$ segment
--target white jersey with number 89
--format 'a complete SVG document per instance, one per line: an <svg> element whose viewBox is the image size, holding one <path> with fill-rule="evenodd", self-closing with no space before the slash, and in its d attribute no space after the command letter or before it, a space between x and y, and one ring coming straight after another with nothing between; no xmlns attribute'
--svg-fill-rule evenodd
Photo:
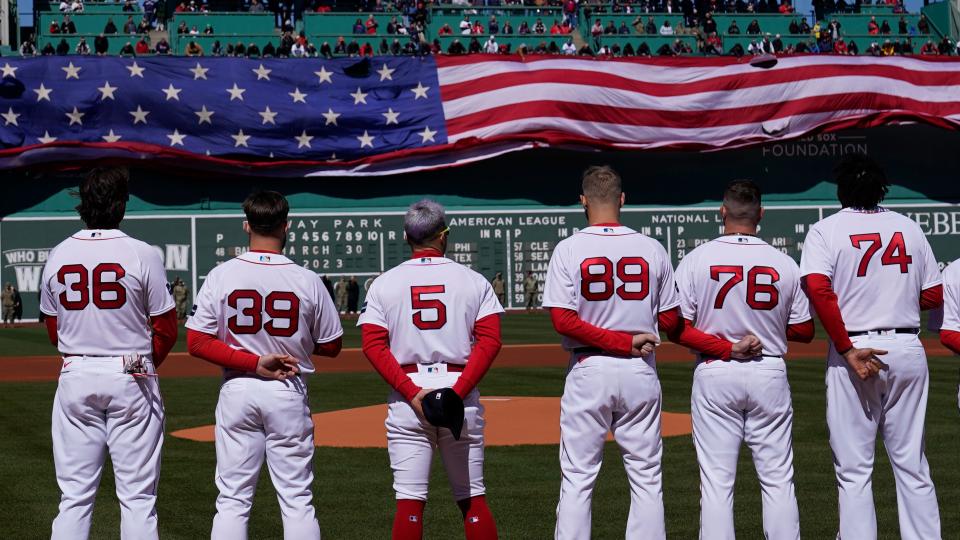
<svg viewBox="0 0 960 540"><path fill-rule="evenodd" d="M847 331L865 331L881 329L915 328L920 326L920 311L919 302L921 291L941 283L939 267L928 241L917 223L903 215L886 209L875 211L862 211L846 208L812 226L803 245L801 268L801 275L822 274L831 279Z"/></svg>
<svg viewBox="0 0 960 540"><path fill-rule="evenodd" d="M314 371L311 355L317 343L327 343L341 336L343 332L338 312L319 275L297 265L285 256L279 254L251 251L217 266L207 276L198 294L194 310L186 324L186 328L215 336L232 347L250 352L259 356L272 353L287 354L297 359L302 372L310 373Z"/></svg>
<svg viewBox="0 0 960 540"><path fill-rule="evenodd" d="M543 306L574 310L586 322L604 329L631 333L658 333L658 313L677 306L679 302L674 283L673 269L666 251L658 241L624 226L604 226L598 225L585 228L558 243L551 258L544 293ZM568 351L583 345L565 336L562 344Z"/></svg>
<svg viewBox="0 0 960 540"><path fill-rule="evenodd" d="M148 244L131 238L119 230L82 230L65 240L52 250L43 271L40 309L45 315L57 317L58 350L63 354L98 356L119 356L136 353L145 356L152 354L152 332L149 318L174 309L175 305L167 284L166 272L159 252Z"/></svg>
<svg viewBox="0 0 960 540"><path fill-rule="evenodd" d="M479 319L504 312L490 284L484 277L470 269L447 258L430 256L411 259L386 272L375 280L367 294L358 325L372 324L389 330L390 349L400 365L444 363L464 365L472 350L474 325Z"/></svg>

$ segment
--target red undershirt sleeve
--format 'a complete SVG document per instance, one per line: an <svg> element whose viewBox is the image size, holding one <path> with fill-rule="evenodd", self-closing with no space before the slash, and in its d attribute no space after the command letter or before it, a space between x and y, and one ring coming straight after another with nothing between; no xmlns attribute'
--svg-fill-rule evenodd
<svg viewBox="0 0 960 540"><path fill-rule="evenodd" d="M927 289L922 290L920 298L920 306L921 310L928 310L937 308L943 305L943 286L939 284Z"/></svg>
<svg viewBox="0 0 960 540"><path fill-rule="evenodd" d="M187 343L190 354L196 357L227 368L248 372L255 372L259 360L258 356L246 351L232 348L212 335L188 329L187 334Z"/></svg>
<svg viewBox="0 0 960 540"><path fill-rule="evenodd" d="M826 275L813 273L802 278L802 286L822 324L832 341L836 350L842 354L853 347L845 326L839 307L837 297L832 288L832 282Z"/></svg>
<svg viewBox="0 0 960 540"><path fill-rule="evenodd" d="M151 325L153 331L152 342L153 362L155 367L159 367L172 349L176 342L179 328L175 309L170 310L157 316L150 317Z"/></svg>
<svg viewBox="0 0 960 540"><path fill-rule="evenodd" d="M787 328L786 336L788 341L791 341L803 343L811 343L815 334L815 326L813 320L809 320L802 323L790 324Z"/></svg>
<svg viewBox="0 0 960 540"><path fill-rule="evenodd" d="M679 308L675 308L676 313L660 312L660 324L667 334L670 341L697 351L704 356L718 359L727 360L731 358L733 344L726 340L704 332L696 328L693 322L680 317ZM665 317L670 317L665 321L673 324L673 326L663 324ZM678 322L673 323L674 317Z"/></svg>
<svg viewBox="0 0 960 540"><path fill-rule="evenodd" d="M609 353L621 356L630 356L632 348L632 335L625 332L607 330L593 325L582 320L574 309L550 307L551 320L555 329L559 334L575 340L585 345L598 348Z"/></svg>
<svg viewBox="0 0 960 540"><path fill-rule="evenodd" d="M331 341L324 343L316 343L313 353L315 355L333 358L339 355L342 348L342 337L339 337Z"/></svg>
<svg viewBox="0 0 960 540"><path fill-rule="evenodd" d="M389 385L396 390L408 401L412 400L421 390L403 370L389 348L389 331L385 328L370 323L362 325L362 350L374 368Z"/></svg>
<svg viewBox="0 0 960 540"><path fill-rule="evenodd" d="M475 323L474 330L475 342L465 368L458 380L452 388L461 398L465 398L476 386L491 366L501 348L500 314L493 314L479 320Z"/></svg>
<svg viewBox="0 0 960 540"><path fill-rule="evenodd" d="M941 343L955 353L960 355L960 332L951 330L940 330L940 339Z"/></svg>
<svg viewBox="0 0 960 540"><path fill-rule="evenodd" d="M57 321L57 317L53 316L46 316L45 320L45 324L48 336L50 343L54 346L58 346Z"/></svg>

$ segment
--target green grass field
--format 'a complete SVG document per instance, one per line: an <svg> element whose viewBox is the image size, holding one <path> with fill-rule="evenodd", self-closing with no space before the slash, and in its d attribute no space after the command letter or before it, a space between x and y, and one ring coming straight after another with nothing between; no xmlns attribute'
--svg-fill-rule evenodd
<svg viewBox="0 0 960 540"><path fill-rule="evenodd" d="M0 537L14 539L47 538L59 497L53 470L50 436L50 411L56 383L0 383L0 441ZM316 507L325 539L389 539L393 507L390 470L385 449L316 449ZM797 490L800 506L802 536L809 539L833 539L837 521L835 482L825 423L823 361L792 361L789 370L795 410L794 441ZM541 539L551 537L560 476L557 445L487 448L486 464L487 495L504 539ZM208 536L215 500L213 445L166 437L159 500L161 537L196 539ZM926 449L937 488L945 540L960 538L960 425L956 403L957 367L956 358L930 358L931 382L927 421ZM698 468L690 436L666 438L664 452L664 485L668 535L672 540L697 538L699 501ZM216 378L163 379L161 385L166 405L168 431L212 423L219 382ZM624 538L629 493L616 446L608 443L604 467L594 501L594 539ZM311 379L311 402L314 413L383 402L388 389L375 373L321 375ZM485 395L560 396L565 368L493 368L480 388ZM462 524L437 461L426 516L426 539L462 538ZM742 454L736 496L737 538L762 538L759 488L748 453ZM879 443L874 486L881 539L899 539L892 472ZM249 532L252 539L282 538L278 506L268 476L263 472ZM692 370L689 364L663 364L659 368L666 411L688 412ZM105 471L95 511L92 538L118 538L119 514L109 466ZM507 343L556 341L543 315L513 315L506 319L504 332ZM40 329L0 330L0 356L52 353ZM357 333L350 329L345 345L357 346Z"/></svg>

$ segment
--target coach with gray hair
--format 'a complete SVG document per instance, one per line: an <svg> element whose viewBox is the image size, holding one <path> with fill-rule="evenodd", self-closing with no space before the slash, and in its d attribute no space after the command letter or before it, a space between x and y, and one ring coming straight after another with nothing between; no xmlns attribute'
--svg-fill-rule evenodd
<svg viewBox="0 0 960 540"><path fill-rule="evenodd" d="M434 448L439 450L456 501L463 515L466 540L490 540L498 538L495 522L486 502L483 475L484 445L484 412L476 387L501 348L499 315L504 311L489 282L478 273L445 257L449 233L443 206L431 200L422 200L410 206L404 220L405 235L412 252L411 259L384 273L372 283L358 322L362 329L364 354L394 391L390 394L386 421L388 448L397 502L392 538L396 540L420 540L423 533L423 516Z"/></svg>

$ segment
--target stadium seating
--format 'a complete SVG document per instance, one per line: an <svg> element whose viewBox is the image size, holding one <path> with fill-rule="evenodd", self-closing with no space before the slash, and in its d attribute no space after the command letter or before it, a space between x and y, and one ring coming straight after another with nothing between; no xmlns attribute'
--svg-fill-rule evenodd
<svg viewBox="0 0 960 540"><path fill-rule="evenodd" d="M38 53L49 43L56 49L62 38L66 40L70 47L69 54L75 54L76 47L81 38L85 38L91 54L94 54L94 39L100 34L81 34L77 34L40 36L37 46ZM108 54L113 55L118 55L122 47L129 42L134 47L141 36L133 35L118 34L105 36L108 40L109 44L108 49Z"/></svg>
<svg viewBox="0 0 960 540"><path fill-rule="evenodd" d="M212 26L216 34L220 35L241 34L269 34L275 31L275 17L270 13L211 12L207 13L197 12L182 12L176 13L167 28L174 35L181 22L185 22L188 29L197 28L201 33L208 24Z"/></svg>
<svg viewBox="0 0 960 540"><path fill-rule="evenodd" d="M76 27L78 33L102 33L108 21L112 19L118 33L122 33L123 27L129 16L133 16L134 23L139 24L143 17L143 13L133 13L118 11L105 11L97 13L78 13L62 14L58 12L40 12L38 19L38 34L47 34L51 21L59 23L64 20L64 16L68 15Z"/></svg>
<svg viewBox="0 0 960 540"><path fill-rule="evenodd" d="M554 21L563 21L562 9L557 7L526 7L522 6L482 7L474 7L468 8L448 6L441 6L430 9L429 28L429 34L431 38L437 36L441 28L445 25L449 25L455 35L461 34L460 23L467 18L472 22L480 21L486 31L488 27L491 17L495 17L501 29L509 21L513 29L514 35L518 34L522 23L526 22L532 30L537 20L540 19L548 32Z"/></svg>
<svg viewBox="0 0 960 540"><path fill-rule="evenodd" d="M511 53L517 51L521 45L526 46L527 50L532 52L541 42L548 46L552 41L556 46L557 50L560 50L566 41L573 38L571 36L557 35L548 35L531 34L522 36L512 35L496 35L495 40L500 46L509 45ZM477 38L482 48L490 37L489 35L447 35L437 37L441 44L441 47L444 52L448 51L450 46L455 40L459 40L465 48L469 48L469 44L473 38Z"/></svg>
<svg viewBox="0 0 960 540"><path fill-rule="evenodd" d="M683 35L666 36L656 35L639 35L635 36L625 35L607 35L601 36L600 41L601 45L609 48L617 45L622 49L629 43L636 50L641 43L646 43L650 50L652 55L656 55L658 50L664 45L672 46L676 40L680 40L690 47L692 50L696 51L696 36L688 34Z"/></svg>
<svg viewBox="0 0 960 540"><path fill-rule="evenodd" d="M123 12L124 2L88 2L84 4L84 8L83 13ZM141 5L135 2L134 1L133 6L137 12L142 12Z"/></svg>
<svg viewBox="0 0 960 540"><path fill-rule="evenodd" d="M860 34L867 35L868 33L867 26L872 17L876 17L876 23L880 26L885 20L891 29L890 38L898 34L898 24L901 17L905 17L911 34L920 34L916 27L920 17L919 14L892 14L883 16L879 15L855 14L833 14L820 23L822 26L835 18L841 25L841 34L846 35Z"/></svg>
<svg viewBox="0 0 960 540"><path fill-rule="evenodd" d="M346 36L353 34L353 27L358 19L364 25L370 14L362 13L332 13L309 13L304 15L304 29L307 35ZM386 31L388 23L395 17L397 21L402 23L404 17L398 12L374 13L374 17L378 24L377 35L388 35Z"/></svg>
<svg viewBox="0 0 960 540"><path fill-rule="evenodd" d="M229 45L235 45L241 42L246 48L255 43L262 50L267 43L272 43L276 48L279 44L279 36L275 33L265 34L203 35L195 36L185 35L178 38L175 44L171 44L171 54L184 55L187 47L191 41L196 42L203 49L203 54L208 56L212 54L215 42L219 41L224 54Z"/></svg>

